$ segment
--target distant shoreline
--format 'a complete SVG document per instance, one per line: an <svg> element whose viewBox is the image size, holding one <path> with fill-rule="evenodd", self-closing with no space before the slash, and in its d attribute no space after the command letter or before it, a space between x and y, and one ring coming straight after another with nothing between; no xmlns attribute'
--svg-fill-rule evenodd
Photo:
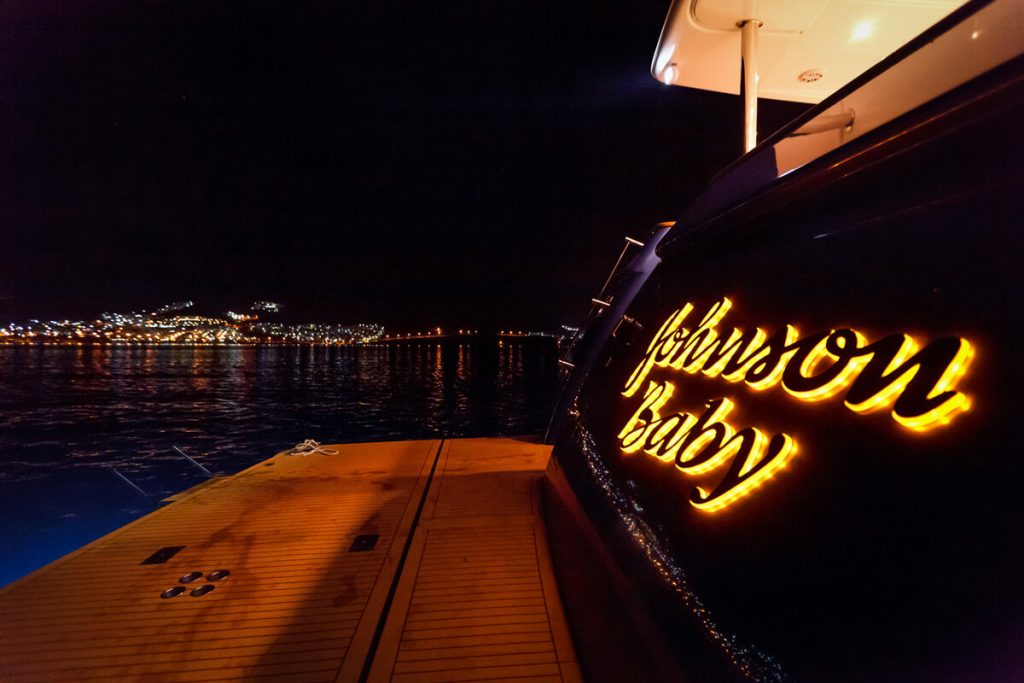
<svg viewBox="0 0 1024 683"><path fill-rule="evenodd" d="M365 348L414 343L436 343L452 341L506 341L539 340L557 342L558 338L553 335L531 334L484 334L463 336L451 335L428 337L409 337L385 339L369 342L334 342L294 341L240 342L234 341L210 342L115 341L107 340L61 341L23 340L0 340L0 347L65 347L69 348L90 347L139 347L184 348L200 347L204 348L227 347L330 347Z"/></svg>

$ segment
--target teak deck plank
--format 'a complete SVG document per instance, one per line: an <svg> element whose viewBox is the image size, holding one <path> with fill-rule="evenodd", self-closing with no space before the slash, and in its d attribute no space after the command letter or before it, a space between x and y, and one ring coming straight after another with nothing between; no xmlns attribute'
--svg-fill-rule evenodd
<svg viewBox="0 0 1024 683"><path fill-rule="evenodd" d="M314 681L373 681L579 680L579 673L555 584L538 499L538 483L549 458L549 448L513 439L470 439L331 445L336 455L276 456L231 477L221 478L174 497L172 503L0 590L0 681L136 680L189 681L261 680ZM185 572L230 569L232 574L204 597L159 598ZM186 546L164 564L142 565L141 560L165 546ZM380 534L371 551L348 551L358 534Z"/></svg>
<svg viewBox="0 0 1024 683"><path fill-rule="evenodd" d="M44 568L0 591L0 678L4 680L129 680L156 676L161 680L224 680L283 674L315 674L332 681L346 658L365 659L396 567L440 441L333 445L336 455L291 456L280 454L237 475L214 482ZM188 571L209 571L224 568L232 571L208 596L160 599L160 593ZM164 546L186 546L165 564L141 565L143 559ZM348 553L353 539L360 533L381 534L376 546L368 552ZM333 635L325 641L317 632ZM309 634L296 640L296 632Z"/></svg>
<svg viewBox="0 0 1024 683"><path fill-rule="evenodd" d="M463 439L445 442L424 508L369 675L369 682L398 681L408 682L540 679L578 682L580 675L555 584L540 507L539 486L551 449L511 439Z"/></svg>

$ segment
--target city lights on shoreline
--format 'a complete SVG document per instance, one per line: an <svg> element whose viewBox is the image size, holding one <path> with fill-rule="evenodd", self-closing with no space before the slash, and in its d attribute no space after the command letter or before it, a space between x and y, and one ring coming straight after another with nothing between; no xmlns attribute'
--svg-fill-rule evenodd
<svg viewBox="0 0 1024 683"><path fill-rule="evenodd" d="M498 332L488 333L466 327L446 328L439 326L416 332L386 332L382 324L364 323L347 325L318 323L288 324L261 319L261 315L277 313L283 307L275 302L258 301L245 313L228 311L222 316L197 314L186 310L194 307L193 301L180 301L149 311L125 313L106 312L94 321L54 320L46 321L34 319L23 323L0 324L0 345L152 345L210 346L221 345L353 345L486 336L499 339L528 337L558 339L561 335L544 332L503 329Z"/></svg>
<svg viewBox="0 0 1024 683"><path fill-rule="evenodd" d="M257 313L241 314L228 312L225 317L180 314L193 306L192 300L165 305L151 312L103 313L96 321L44 320L33 319L25 323L11 323L0 327L0 344L37 344L76 345L89 343L102 344L235 345L276 344L309 344L340 345L370 343L384 336L383 325L368 323L348 325L330 324L289 324L261 321ZM273 313L280 310L280 305L272 302L256 302L250 310Z"/></svg>

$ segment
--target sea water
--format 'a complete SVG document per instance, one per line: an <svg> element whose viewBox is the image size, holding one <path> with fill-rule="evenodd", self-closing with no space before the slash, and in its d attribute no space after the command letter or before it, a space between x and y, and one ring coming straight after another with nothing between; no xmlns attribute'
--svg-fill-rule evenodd
<svg viewBox="0 0 1024 683"><path fill-rule="evenodd" d="M308 438L327 443L472 436L535 434L544 431L558 382L556 345L549 339L510 341L486 339L475 342L412 343L361 347L170 347L162 346L0 347L0 586L7 583L156 508L160 500L203 481L208 475L175 451L175 445L215 474L232 474Z"/></svg>

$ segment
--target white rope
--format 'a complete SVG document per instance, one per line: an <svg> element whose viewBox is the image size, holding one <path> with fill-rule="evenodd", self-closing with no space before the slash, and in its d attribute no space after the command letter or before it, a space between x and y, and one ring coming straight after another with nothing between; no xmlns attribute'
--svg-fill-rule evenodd
<svg viewBox="0 0 1024 683"><path fill-rule="evenodd" d="M314 453L319 453L325 455L333 455L337 454L337 450L331 449L323 448L320 443L312 439L308 439L296 445L285 453L289 455L301 455L305 456Z"/></svg>

